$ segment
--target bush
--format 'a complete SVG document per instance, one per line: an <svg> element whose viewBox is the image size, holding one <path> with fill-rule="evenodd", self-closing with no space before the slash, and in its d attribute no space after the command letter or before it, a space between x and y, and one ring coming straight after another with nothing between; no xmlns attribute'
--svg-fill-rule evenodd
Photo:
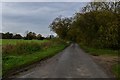
<svg viewBox="0 0 120 80"><path fill-rule="evenodd" d="M30 54L38 51L44 49L42 50L47 49L48 49L48 48L57 46L62 44L66 44L65 41L60 40L56 39L54 40L53 40L46 42L42 43L34 42L17 42L15 45L11 44L7 44L2 46L3 56L6 55L10 55L8 54L12 55L10 54L14 55L19 54L19 55L26 54Z"/></svg>
<svg viewBox="0 0 120 80"><path fill-rule="evenodd" d="M41 49L41 45L37 43L33 42L29 43L23 42L25 43L17 43L16 46L16 50L15 50L17 54L19 54L30 53L35 52Z"/></svg>
<svg viewBox="0 0 120 80"><path fill-rule="evenodd" d="M45 42L41 44L41 47L44 49L46 49L54 45L53 44L50 40L49 42Z"/></svg>
<svg viewBox="0 0 120 80"><path fill-rule="evenodd" d="M3 46L2 51L3 51L3 55L8 54L23 54L30 53L28 54L41 50L41 45L37 43L33 42L29 43L23 42L22 43L18 42L18 43L15 44L17 45L6 44L8 45Z"/></svg>
<svg viewBox="0 0 120 80"><path fill-rule="evenodd" d="M13 52L13 50L15 46L10 44L6 44L8 45L2 46L2 51L4 55L7 54L11 54L9 53Z"/></svg>

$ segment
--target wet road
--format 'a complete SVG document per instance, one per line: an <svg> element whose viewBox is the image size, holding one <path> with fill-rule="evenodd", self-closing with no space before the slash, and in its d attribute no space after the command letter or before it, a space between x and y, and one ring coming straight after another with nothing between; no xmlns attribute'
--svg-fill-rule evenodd
<svg viewBox="0 0 120 80"><path fill-rule="evenodd" d="M27 71L26 71L14 76L14 77L21 78L108 78L108 75L93 61L90 56L83 51L82 51L78 45L78 44L73 43L75 44L72 44L64 50L53 57L49 59L39 63L33 68Z"/></svg>

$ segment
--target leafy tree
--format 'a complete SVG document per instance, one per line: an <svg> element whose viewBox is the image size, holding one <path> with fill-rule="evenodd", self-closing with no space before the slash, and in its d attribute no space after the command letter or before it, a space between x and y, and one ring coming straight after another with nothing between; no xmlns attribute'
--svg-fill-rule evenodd
<svg viewBox="0 0 120 80"><path fill-rule="evenodd" d="M96 47L101 48L105 48L120 49L120 35L119 33L120 29L119 25L120 26L119 22L120 20L120 1L118 2L92 2L88 3L88 5L84 7L83 8L82 12L78 12L71 18L62 18L60 17L56 18L50 26L51 30L57 33L59 37L65 40L75 41L76 42L81 43L88 46ZM67 26L66 24L67 21Z"/></svg>
<svg viewBox="0 0 120 80"><path fill-rule="evenodd" d="M41 34L39 34L36 36L38 40L43 40L44 38L44 36L43 38Z"/></svg>
<svg viewBox="0 0 120 80"><path fill-rule="evenodd" d="M8 32L6 33L2 33L2 39L12 39L13 38L13 34Z"/></svg>
<svg viewBox="0 0 120 80"><path fill-rule="evenodd" d="M13 39L22 39L22 36L19 34L15 34L13 37Z"/></svg>
<svg viewBox="0 0 120 80"><path fill-rule="evenodd" d="M36 39L36 33L32 32L28 32L25 38L26 39L30 40L35 39Z"/></svg>
<svg viewBox="0 0 120 80"><path fill-rule="evenodd" d="M120 12L119 7L120 9L120 1L118 2L91 2L88 4L86 5L88 6L83 7L83 10L81 11L86 12L97 11L101 11L106 10L111 11L115 13L119 13Z"/></svg>
<svg viewBox="0 0 120 80"><path fill-rule="evenodd" d="M64 17L66 18L58 17L55 19L54 20L50 25L49 28L52 30L50 31L54 31L61 39L65 39L67 35L67 33L69 30L70 26L72 22L72 20L73 19L69 18Z"/></svg>

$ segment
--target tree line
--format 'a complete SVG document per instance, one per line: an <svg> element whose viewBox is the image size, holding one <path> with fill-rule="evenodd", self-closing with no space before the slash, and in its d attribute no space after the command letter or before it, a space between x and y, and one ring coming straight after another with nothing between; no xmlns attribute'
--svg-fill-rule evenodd
<svg viewBox="0 0 120 80"><path fill-rule="evenodd" d="M34 32L29 32L25 34L27 35L23 37L23 36L19 34L15 34L15 35L12 33L8 32L6 33L1 33L2 37L2 39L21 39L30 40L34 39L43 40L44 38L41 34L37 34Z"/></svg>
<svg viewBox="0 0 120 80"><path fill-rule="evenodd" d="M54 19L52 23L49 26L50 29L56 33L59 37L60 38L64 40L76 42L87 46L102 48L120 49L120 43L119 45L120 39L120 33L119 35L120 27L120 1L118 2L92 2L88 3L85 7L83 7L81 12L79 12L75 13L75 15L71 17L62 17L60 16Z"/></svg>

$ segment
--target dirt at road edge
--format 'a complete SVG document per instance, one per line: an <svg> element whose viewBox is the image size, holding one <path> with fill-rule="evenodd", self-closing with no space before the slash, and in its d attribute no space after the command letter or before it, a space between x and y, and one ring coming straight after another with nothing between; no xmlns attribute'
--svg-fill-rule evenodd
<svg viewBox="0 0 120 80"><path fill-rule="evenodd" d="M108 75L114 78L116 78L116 75L113 73L112 68L113 65L118 64L118 57L116 56L91 56L96 63L104 69L104 72L105 70L107 74L108 72Z"/></svg>

